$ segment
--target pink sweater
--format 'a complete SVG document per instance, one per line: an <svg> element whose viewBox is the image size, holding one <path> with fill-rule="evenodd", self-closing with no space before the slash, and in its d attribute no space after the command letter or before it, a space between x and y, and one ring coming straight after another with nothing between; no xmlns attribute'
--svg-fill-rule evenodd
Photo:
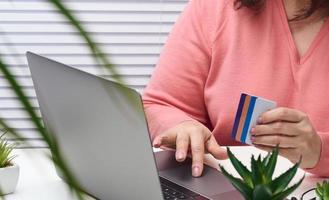
<svg viewBox="0 0 329 200"><path fill-rule="evenodd" d="M308 171L312 173L324 176L329 176L329 57L328 53L329 41L329 21L328 19L304 56L300 57L294 43L285 14L283 2L279 0L268 0L266 6L258 15L245 8L237 11L233 9L233 0L191 0L174 27L166 44L150 82L145 91L143 99L150 130L152 137L186 120L196 120L203 123L212 131L220 145L242 145L229 138L241 92L245 92L277 101L278 106L295 108L308 114L322 141L322 151L320 160L316 167Z"/></svg>

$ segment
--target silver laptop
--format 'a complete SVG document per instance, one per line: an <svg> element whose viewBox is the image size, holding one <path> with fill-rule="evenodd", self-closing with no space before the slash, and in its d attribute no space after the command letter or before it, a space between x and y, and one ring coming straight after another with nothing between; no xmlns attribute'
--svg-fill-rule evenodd
<svg viewBox="0 0 329 200"><path fill-rule="evenodd" d="M140 94L134 90L103 78L92 75L38 55L28 52L27 58L45 126L49 130L56 136L61 150L65 159L85 191L98 199L107 200L151 200L174 199L242 199L238 193L224 177L221 173L214 169L206 166L202 177L194 178L191 174L191 159L181 164L175 161L174 153L169 151L163 151L154 154L152 148Z"/></svg>

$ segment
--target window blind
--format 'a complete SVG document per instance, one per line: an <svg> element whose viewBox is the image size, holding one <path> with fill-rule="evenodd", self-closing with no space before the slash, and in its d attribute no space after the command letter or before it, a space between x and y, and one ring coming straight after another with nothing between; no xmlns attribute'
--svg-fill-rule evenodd
<svg viewBox="0 0 329 200"><path fill-rule="evenodd" d="M118 71L128 85L141 93L148 82L168 34L177 18L188 0L64 0L66 4L104 51L109 58L116 66ZM25 56L25 51L31 51L91 73L111 79L111 74L103 70L93 59L84 41L77 32L68 22L52 5L45 0L0 0L0 51L1 59L9 65L11 70L28 96L37 113L41 117L32 81ZM28 118L2 74L0 74L0 116L27 139L32 147L45 147L44 143L37 135L34 126L30 123Z"/></svg>

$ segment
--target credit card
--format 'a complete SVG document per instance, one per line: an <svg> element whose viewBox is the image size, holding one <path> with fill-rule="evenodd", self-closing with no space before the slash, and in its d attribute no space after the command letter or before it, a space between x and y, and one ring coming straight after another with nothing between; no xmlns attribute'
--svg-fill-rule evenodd
<svg viewBox="0 0 329 200"><path fill-rule="evenodd" d="M257 124L257 120L260 116L263 113L269 110L276 108L277 104L276 102L263 98L243 93L242 92L240 99L232 131L231 136L234 139L243 143L249 144L253 144L251 142L251 138L250 129L256 125Z"/></svg>

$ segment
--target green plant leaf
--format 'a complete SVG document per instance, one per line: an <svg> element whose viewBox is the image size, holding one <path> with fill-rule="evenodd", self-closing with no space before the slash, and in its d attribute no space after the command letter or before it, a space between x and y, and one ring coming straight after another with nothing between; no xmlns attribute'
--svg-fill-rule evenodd
<svg viewBox="0 0 329 200"><path fill-rule="evenodd" d="M317 183L316 188L316 190L315 190L318 197L322 200L329 200L329 182L327 182L326 180L321 183Z"/></svg>
<svg viewBox="0 0 329 200"><path fill-rule="evenodd" d="M272 197L272 193L270 189L267 185L263 185L263 184L261 185L257 185L253 191L253 200L260 200L271 199Z"/></svg>
<svg viewBox="0 0 329 200"><path fill-rule="evenodd" d="M247 169L247 167L240 162L231 151L229 147L227 147L227 150L229 158L232 164L236 170L249 187L253 188L253 184L251 176L251 172Z"/></svg>
<svg viewBox="0 0 329 200"><path fill-rule="evenodd" d="M274 173L277 162L278 155L279 149L278 151L278 146L276 146L268 158L268 161L265 163L264 161L265 167L265 175L267 180L270 181L272 180L273 173Z"/></svg>
<svg viewBox="0 0 329 200"><path fill-rule="evenodd" d="M271 200L282 200L284 199L296 189L301 184L305 177L305 174L297 183L285 190L281 192L274 195Z"/></svg>
<svg viewBox="0 0 329 200"><path fill-rule="evenodd" d="M329 182L325 181L323 183L323 195L324 193L323 198L325 200L329 200Z"/></svg>
<svg viewBox="0 0 329 200"><path fill-rule="evenodd" d="M251 200L252 196L252 188L250 187L240 179L233 176L227 172L224 168L225 167L220 166L220 168L224 176L229 179L229 180L234 187L243 195L246 200Z"/></svg>
<svg viewBox="0 0 329 200"><path fill-rule="evenodd" d="M270 183L269 184L270 187L273 193L273 194L277 194L283 191L287 186L295 175L297 171L301 161L300 161L297 163L292 167L275 179Z"/></svg>
<svg viewBox="0 0 329 200"><path fill-rule="evenodd" d="M269 161L269 159L272 154L270 152L268 153L267 154L264 158L263 161L262 161L264 166L267 166Z"/></svg>
<svg viewBox="0 0 329 200"><path fill-rule="evenodd" d="M323 189L322 184L318 183L317 182L316 193L318 196L319 197L322 199L323 199L323 194L324 196L323 191Z"/></svg>
<svg viewBox="0 0 329 200"><path fill-rule="evenodd" d="M254 155L252 155L251 160L251 173L253 184L254 186L262 184L265 184L266 180L265 182L264 170L261 161L260 163L260 158L259 156L257 160L255 160Z"/></svg>
<svg viewBox="0 0 329 200"><path fill-rule="evenodd" d="M317 196L322 200L323 200L323 194L317 187L315 191Z"/></svg>
<svg viewBox="0 0 329 200"><path fill-rule="evenodd" d="M318 195L318 193L316 193L320 200L329 200L329 196L328 192L324 191L325 192L321 194L323 195Z"/></svg>

